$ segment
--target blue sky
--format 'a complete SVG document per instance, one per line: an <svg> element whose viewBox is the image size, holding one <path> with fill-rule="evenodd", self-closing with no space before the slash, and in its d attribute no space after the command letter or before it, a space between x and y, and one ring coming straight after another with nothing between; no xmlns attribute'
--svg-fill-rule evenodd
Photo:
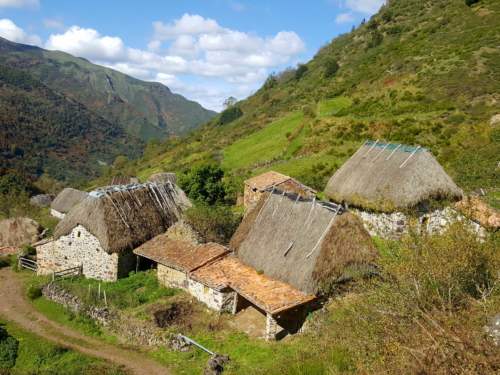
<svg viewBox="0 0 500 375"><path fill-rule="evenodd" d="M160 0L126 1L98 0L75 1L49 0L0 0L0 36L17 42L38 45L44 48L64 51L116 69L141 79L162 82L174 91L199 102L209 109L220 110L224 99L230 95L243 99L257 89L270 73L309 60L319 48L340 33L346 32L379 9L385 0L322 0L310 1L288 0L265 1L255 0Z"/></svg>

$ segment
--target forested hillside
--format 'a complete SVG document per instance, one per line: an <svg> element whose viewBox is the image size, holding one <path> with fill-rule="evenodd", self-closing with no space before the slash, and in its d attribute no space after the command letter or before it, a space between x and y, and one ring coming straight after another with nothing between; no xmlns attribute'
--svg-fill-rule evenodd
<svg viewBox="0 0 500 375"><path fill-rule="evenodd" d="M145 82L135 79L113 70L92 64L86 60L61 52L44 50L40 48L16 43L0 38L0 117L1 153L3 160L2 169L17 169L30 178L36 178L44 173L55 179L75 183L77 179L96 178L104 162L109 165L118 154L134 158L140 156L146 142L151 139L164 139L170 136L183 134L207 122L215 113L205 109L200 105L172 92L160 83Z"/></svg>
<svg viewBox="0 0 500 375"><path fill-rule="evenodd" d="M143 161L127 165L127 173L137 173L144 178L158 170L183 170L207 162L220 163L236 180L271 169L290 174L321 191L328 178L366 139L381 139L410 144L418 144L430 149L460 186L467 190L494 187L499 182L498 156L500 152L500 126L490 124L490 119L500 111L500 2L493 0L482 0L468 6L464 0L392 0L371 18L349 33L339 36L326 45L307 63L270 76L260 90L246 100L240 102L185 139L172 141L149 148Z"/></svg>

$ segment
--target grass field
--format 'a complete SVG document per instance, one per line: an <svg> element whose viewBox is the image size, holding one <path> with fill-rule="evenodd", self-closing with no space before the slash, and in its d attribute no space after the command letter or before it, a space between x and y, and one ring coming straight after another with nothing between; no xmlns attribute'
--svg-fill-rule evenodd
<svg viewBox="0 0 500 375"><path fill-rule="evenodd" d="M53 344L30 333L9 322L2 322L0 319L0 324L4 324L9 334L14 337L19 341L19 348L15 366L5 373L15 375L54 375L58 374L71 375L125 375L125 373L113 365L108 364L102 361ZM0 373L3 374L2 369L0 369Z"/></svg>
<svg viewBox="0 0 500 375"><path fill-rule="evenodd" d="M335 98L322 101L321 100L318 104L317 112L319 117L329 116L333 116L337 114L342 110L347 108L351 106L352 102L351 98L339 96Z"/></svg>
<svg viewBox="0 0 500 375"><path fill-rule="evenodd" d="M249 136L237 141L225 149L222 165L224 169L235 170L250 167L261 162L268 161L280 156L285 152L290 143L287 137L300 125L303 120L303 114L300 112L296 112L270 124Z"/></svg>

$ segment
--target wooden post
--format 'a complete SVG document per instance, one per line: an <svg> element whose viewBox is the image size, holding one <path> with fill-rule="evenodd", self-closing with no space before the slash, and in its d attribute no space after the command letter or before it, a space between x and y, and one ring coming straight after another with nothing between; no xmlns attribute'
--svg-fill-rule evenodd
<svg viewBox="0 0 500 375"><path fill-rule="evenodd" d="M140 259L138 255L136 255L136 274L138 271Z"/></svg>
<svg viewBox="0 0 500 375"><path fill-rule="evenodd" d="M101 290L101 283L99 283L98 286L98 301L100 300Z"/></svg>

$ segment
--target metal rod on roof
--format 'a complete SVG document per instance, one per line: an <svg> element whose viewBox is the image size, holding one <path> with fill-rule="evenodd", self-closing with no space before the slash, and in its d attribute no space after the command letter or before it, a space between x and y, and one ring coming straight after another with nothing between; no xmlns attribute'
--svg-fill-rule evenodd
<svg viewBox="0 0 500 375"><path fill-rule="evenodd" d="M378 138L374 143L362 158L365 158L376 146L379 140Z"/></svg>
<svg viewBox="0 0 500 375"><path fill-rule="evenodd" d="M386 150L389 145L389 143L387 143L381 150L372 160L372 162L376 162L374 161Z"/></svg>
<svg viewBox="0 0 500 375"><path fill-rule="evenodd" d="M334 214L332 218L321 236L318 240L316 244L312 250L306 255L306 259L310 257L311 256L322 241L323 239L326 235L334 221L340 209L340 207Z"/></svg>
<svg viewBox="0 0 500 375"><path fill-rule="evenodd" d="M403 145L401 144L399 144L391 153L385 160L386 160L386 161L390 159L395 152Z"/></svg>
<svg viewBox="0 0 500 375"><path fill-rule="evenodd" d="M422 146L418 146L408 157L399 167L400 168L404 167L405 164L406 166L406 164L410 159L421 147Z"/></svg>

